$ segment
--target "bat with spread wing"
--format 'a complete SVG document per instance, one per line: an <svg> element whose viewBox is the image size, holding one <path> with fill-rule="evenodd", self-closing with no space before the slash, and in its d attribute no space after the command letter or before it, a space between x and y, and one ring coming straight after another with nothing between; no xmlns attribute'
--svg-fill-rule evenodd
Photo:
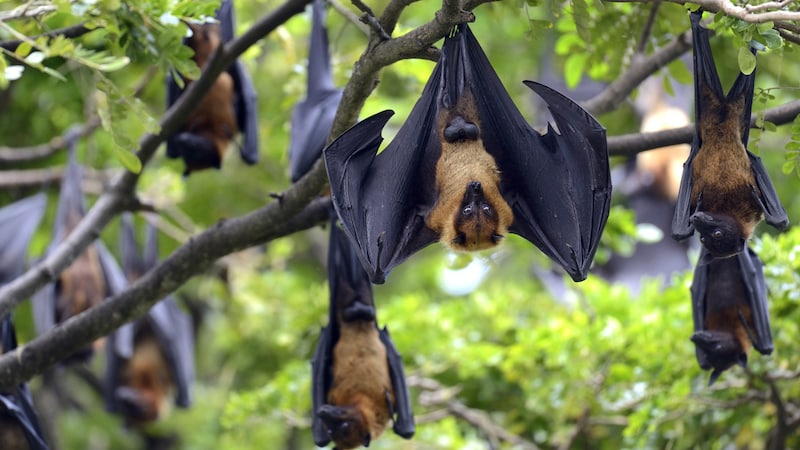
<svg viewBox="0 0 800 450"><path fill-rule="evenodd" d="M328 38L325 26L325 6L323 0L315 0L313 4L312 17L312 25L309 49L306 99L298 103L293 110L289 156L291 181L295 182L308 172L321 154L332 126L336 111L342 95L342 90L334 87L331 71Z"/></svg>
<svg viewBox="0 0 800 450"><path fill-rule="evenodd" d="M243 137L240 147L240 155L245 164L255 164L259 159L257 100L254 85L243 64L238 60L225 71L221 73L205 96L176 134L167 138L167 156L171 158L183 158L186 167L184 175L188 176L191 172L209 168L220 169L224 153L240 132ZM218 23L188 24L193 36L185 39L185 43L195 51L194 60L201 71L219 46L233 39L234 33L234 17L232 0L224 0L216 14ZM181 95L183 91L173 77L178 75L169 74L167 81L167 107L171 106Z"/></svg>
<svg viewBox="0 0 800 450"><path fill-rule="evenodd" d="M748 75L740 73L726 96L723 91L710 47L708 30L700 25L702 11L691 13L691 26L693 31L696 130L690 154L685 164L672 226L673 237L679 240L687 238L697 229L702 245L708 250L707 257L728 257L744 251L756 225L764 218L768 224L780 229L788 227L788 218L767 172L760 159L747 150L755 77L755 71Z"/></svg>
<svg viewBox="0 0 800 450"><path fill-rule="evenodd" d="M414 108L392 142L377 156L382 129L393 113L387 110L368 118L346 131L324 151L334 206L350 239L356 244L361 261L374 283L382 283L391 269L417 251L438 240L456 251L473 251L495 247L509 231L525 238L566 269L576 282L585 279L609 213L611 187L605 129L583 109L563 95L543 85L528 80L524 83L546 101L559 131L550 126L544 136L533 130L518 111L468 26L462 24L444 42L441 57Z"/></svg>
<svg viewBox="0 0 800 450"><path fill-rule="evenodd" d="M121 327L108 337L105 382L105 401L108 410L123 415L129 425L138 426L164 417L170 412L172 403L185 408L191 405L190 389L194 381L194 334L190 318L181 310L172 296L168 296L150 309L144 317ZM124 270L129 281L133 282L159 262L155 227L148 225L144 251L140 254L131 217L126 213L122 219L120 245Z"/></svg>
<svg viewBox="0 0 800 450"><path fill-rule="evenodd" d="M764 355L772 354L773 348L767 300L767 292L762 263L753 250L748 248L729 258L715 258L703 257L709 251L703 247L699 263L695 270L691 288L694 330L691 340L695 343L697 361L703 370L713 369L708 385L713 384L722 372L736 364L746 367L747 353L751 346Z"/></svg>
<svg viewBox="0 0 800 450"><path fill-rule="evenodd" d="M107 297L123 291L126 283L117 262L100 241L96 241L88 246L58 277L55 282L48 284L33 296L32 301L35 326L38 334L43 334L65 320L98 304ZM83 218L85 214L85 199L81 188L82 170L76 160L75 137L68 139L68 163L61 183L58 206L54 224L51 243L46 253L51 253L73 230ZM84 362L93 355L94 347L90 346L69 357L65 362Z"/></svg>
<svg viewBox="0 0 800 450"><path fill-rule="evenodd" d="M314 441L319 446L326 446L332 440L338 450L367 446L382 433L389 419L394 421L393 429L395 433L407 439L414 435L415 425L401 357L391 340L387 328L377 328L375 304L369 277L361 266L354 248L333 218L331 222L331 231L328 262L328 273L330 288L330 316L328 326L323 329L312 359L312 392L313 412L312 426Z"/></svg>
<svg viewBox="0 0 800 450"><path fill-rule="evenodd" d="M0 243L0 285L7 283L22 273L30 240L45 212L47 201L46 195L42 193L15 202L0 209L0 236L5 237ZM0 441L4 450L47 450L48 446L45 440L34 409L32 399L27 384L22 383L8 391L0 392ZM12 352L17 346L16 336L11 317L7 315L0 322L0 353Z"/></svg>

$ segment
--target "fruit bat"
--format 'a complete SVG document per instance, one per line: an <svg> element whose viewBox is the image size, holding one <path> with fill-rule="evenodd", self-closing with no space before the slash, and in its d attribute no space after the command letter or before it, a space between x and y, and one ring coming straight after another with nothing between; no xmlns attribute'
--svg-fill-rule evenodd
<svg viewBox="0 0 800 450"><path fill-rule="evenodd" d="M124 416L128 425L137 426L163 418L170 412L173 403L184 408L191 405L190 390L194 380L194 334L190 318L181 310L172 296L168 296L150 309L144 317L121 327L109 336L106 350L105 401L108 410ZM158 263L158 253L155 227L148 225L144 251L140 254L130 214L125 214L122 218L120 245L124 271L129 281L134 281Z"/></svg>
<svg viewBox="0 0 800 450"><path fill-rule="evenodd" d="M748 75L740 73L726 96L723 92L710 47L708 30L700 25L702 11L691 13L691 25L693 34L696 130L690 154L685 164L672 226L673 237L679 240L687 238L696 229L710 257L727 257L743 251L758 222L764 217L767 223L779 229L788 227L788 218L767 172L760 159L747 150L755 77L755 71Z"/></svg>
<svg viewBox="0 0 800 450"><path fill-rule="evenodd" d="M566 269L576 282L585 279L609 213L611 188L605 129L577 104L546 86L528 80L524 83L546 101L560 132L549 126L544 136L530 128L510 98L468 26L460 25L444 42L441 57L412 112L386 150L375 156L382 139L380 133L393 111L383 111L350 128L324 151L334 205L348 236L357 246L359 256L373 283L382 283L391 269L415 252L438 240L456 251L473 251L495 247L509 231L525 238Z"/></svg>
<svg viewBox="0 0 800 450"><path fill-rule="evenodd" d="M314 0L312 12L312 25L308 59L307 98L296 105L293 111L289 154L291 182L295 182L308 172L321 154L331 130L337 108L342 96L342 90L335 88L332 80L327 32L325 25L325 6L323 0Z"/></svg>
<svg viewBox="0 0 800 450"><path fill-rule="evenodd" d="M191 172L214 167L219 169L225 152L239 132L244 136L240 148L240 156L244 162L251 165L256 163L259 159L257 101L254 86L243 64L238 60L225 71L221 73L205 96L176 134L167 138L167 156L171 158L183 158L186 168L183 176L188 176ZM189 24L192 35L183 41L195 51L194 60L199 68L203 69L210 58L220 46L234 38L234 20L232 0L224 0L216 14L217 23ZM167 107L171 106L179 98L183 91L170 73L167 79Z"/></svg>
<svg viewBox="0 0 800 450"><path fill-rule="evenodd" d="M369 277L359 263L356 251L332 217L328 264L328 272L330 288L330 315L328 327L323 328L312 361L312 425L314 441L319 446L325 446L332 440L336 449L343 450L368 445L381 434L390 418L394 421L393 431L407 440L415 433L415 426L401 357L391 340L387 328L377 328L375 306Z"/></svg>
<svg viewBox="0 0 800 450"><path fill-rule="evenodd" d="M47 285L32 297L34 318L37 333L41 335L63 321L96 305L108 296L122 292L125 286L125 281L116 261L101 242L97 241L89 245L58 277L56 281ZM83 218L85 213L84 195L81 189L82 171L75 158L75 141L68 143L68 164L61 183L59 201L53 229L51 244L45 253L50 254L67 237ZM86 361L93 353L93 347L87 347L69 358L67 362Z"/></svg>
<svg viewBox="0 0 800 450"><path fill-rule="evenodd" d="M747 352L751 346L764 355L770 355L774 349L770 328L766 286L762 263L753 250L748 248L729 258L704 258L703 254L710 252L703 247L700 259L695 271L691 288L694 330L691 340L696 344L696 357L701 368L705 370L713 369L708 385L713 384L721 373L736 364L746 368Z"/></svg>
<svg viewBox="0 0 800 450"><path fill-rule="evenodd" d="M16 386L9 391L0 392L0 441L4 450L48 450L48 446L38 420L27 384L23 383ZM6 315L0 322L0 344L2 353L13 351L17 346L16 335L10 315Z"/></svg>
<svg viewBox="0 0 800 450"><path fill-rule="evenodd" d="M7 238L0 242L0 286L14 279L22 273L28 246L31 238L45 212L47 198L44 192L12 203L0 209L0 235ZM32 400L27 384L22 383L7 391L0 391L0 441L4 450L44 450L48 448L34 409ZM0 353L12 351L17 347L16 335L10 315L6 315L0 322Z"/></svg>

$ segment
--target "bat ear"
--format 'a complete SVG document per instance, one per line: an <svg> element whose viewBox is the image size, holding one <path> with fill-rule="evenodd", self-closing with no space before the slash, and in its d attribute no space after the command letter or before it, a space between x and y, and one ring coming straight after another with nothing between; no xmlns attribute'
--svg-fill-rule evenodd
<svg viewBox="0 0 800 450"><path fill-rule="evenodd" d="M748 363L747 354L743 352L739 355L738 361L737 359L737 364L743 368L747 368L747 361Z"/></svg>
<svg viewBox="0 0 800 450"><path fill-rule="evenodd" d="M369 447L369 446L371 442L371 435L368 433L367 433L364 438L364 439L362 443L363 447Z"/></svg>
<svg viewBox="0 0 800 450"><path fill-rule="evenodd" d="M713 385L719 377L720 376L722 372L716 369L715 368L710 377L708 385L709 387Z"/></svg>

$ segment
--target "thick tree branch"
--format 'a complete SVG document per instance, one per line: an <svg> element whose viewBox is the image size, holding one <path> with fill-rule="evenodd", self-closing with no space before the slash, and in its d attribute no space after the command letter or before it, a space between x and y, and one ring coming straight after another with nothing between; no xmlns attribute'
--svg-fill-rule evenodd
<svg viewBox="0 0 800 450"><path fill-rule="evenodd" d="M613 156L631 156L643 151L666 146L691 142L694 132L694 124L683 127L650 133L640 133L616 136L609 136L608 141L609 154ZM782 125L793 121L800 112L800 100L796 100L786 104L766 110L764 114L764 120L778 125ZM751 127L755 129L756 117L751 118Z"/></svg>
<svg viewBox="0 0 800 450"><path fill-rule="evenodd" d="M5 315L47 283L53 281L100 233L113 217L128 208L135 207L137 202L133 198L133 191L139 178L138 174L126 172L116 178L105 194L101 196L77 227L48 257L35 265L24 274L0 289L0 317ZM238 38L230 42L213 56L199 79L190 85L178 101L162 116L160 133L146 135L141 141L137 155L144 166L150 160L160 144L166 137L175 132L199 102L218 75L249 47L293 16L303 11L305 6L311 0L289 0L273 12L261 19L250 29ZM292 189L277 206L288 205L282 213L286 217L292 217L310 199L319 192L324 184L324 179L314 180L307 177L295 185Z"/></svg>
<svg viewBox="0 0 800 450"><path fill-rule="evenodd" d="M679 35L669 44L659 49L649 56L639 60L635 60L625 72L596 96L586 101L582 105L586 110L595 115L600 115L618 108L629 95L635 89L647 78L674 60L678 58L691 47L691 32L687 31Z"/></svg>
<svg viewBox="0 0 800 450"><path fill-rule="evenodd" d="M321 198L312 202L289 220L284 219L280 202L274 202L242 217L225 220L206 230L178 248L172 254L134 283L123 293L107 299L103 303L69 319L45 334L17 348L15 352L0 357L0 389L6 389L32 377L100 337L105 335L134 318L143 315L149 308L195 275L210 267L217 259L229 253L247 248L300 230L309 228L327 219L330 213L330 198ZM301 204L303 199L295 196L291 202ZM299 209L303 205L291 205Z"/></svg>
<svg viewBox="0 0 800 450"><path fill-rule="evenodd" d="M66 131L62 136L55 137L47 143L29 147L20 147L16 148L6 147L0 147L0 163L8 163L10 164L36 160L45 158L64 148L66 142L65 138L67 133ZM77 133L79 139L83 138L92 134L101 124L99 117L95 116L85 123Z"/></svg>

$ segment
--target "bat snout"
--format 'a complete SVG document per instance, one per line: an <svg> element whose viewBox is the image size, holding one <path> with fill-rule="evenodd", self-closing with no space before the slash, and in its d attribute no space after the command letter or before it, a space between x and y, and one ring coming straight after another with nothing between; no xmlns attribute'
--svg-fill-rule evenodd
<svg viewBox="0 0 800 450"><path fill-rule="evenodd" d="M452 143L460 141L471 140L473 141L478 139L479 131L477 126L473 123L467 121L459 115L448 123L444 130L444 137L447 142Z"/></svg>

